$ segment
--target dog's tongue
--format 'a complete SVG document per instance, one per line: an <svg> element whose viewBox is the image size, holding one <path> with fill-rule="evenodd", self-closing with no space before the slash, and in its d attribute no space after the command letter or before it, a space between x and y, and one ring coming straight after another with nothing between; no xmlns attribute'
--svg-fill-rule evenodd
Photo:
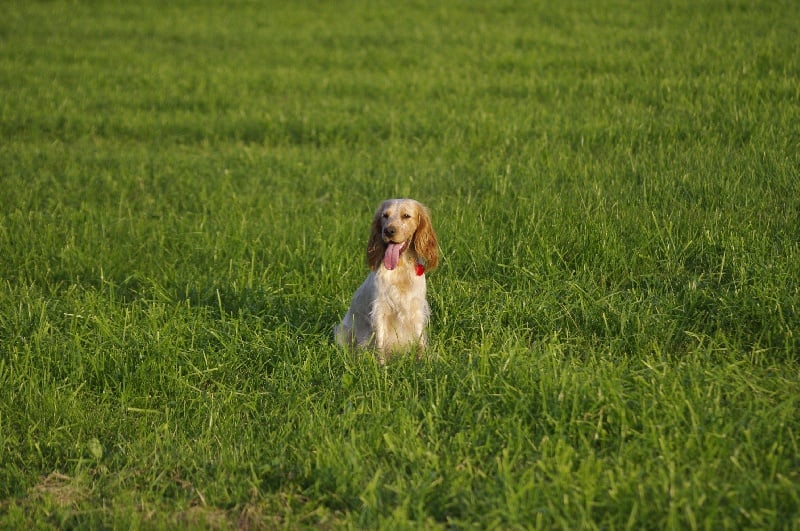
<svg viewBox="0 0 800 531"><path fill-rule="evenodd" d="M400 254L405 244L389 243L387 246L384 256L384 266L389 270L394 270L397 266L399 259Z"/></svg>

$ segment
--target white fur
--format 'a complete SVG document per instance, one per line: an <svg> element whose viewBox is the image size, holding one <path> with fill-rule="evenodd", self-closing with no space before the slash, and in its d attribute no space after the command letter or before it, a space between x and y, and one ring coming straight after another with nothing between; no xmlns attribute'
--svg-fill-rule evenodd
<svg viewBox="0 0 800 531"><path fill-rule="evenodd" d="M430 314L429 306L426 300L426 283L425 276L416 276L412 268L398 268L393 271L382 268L370 273L354 295L350 308L336 330L336 339L339 344L372 347L381 352L397 351L415 344L423 349L426 345L425 328L428 322ZM410 289L397 289L397 276L407 277L402 280L402 284L410 284Z"/></svg>

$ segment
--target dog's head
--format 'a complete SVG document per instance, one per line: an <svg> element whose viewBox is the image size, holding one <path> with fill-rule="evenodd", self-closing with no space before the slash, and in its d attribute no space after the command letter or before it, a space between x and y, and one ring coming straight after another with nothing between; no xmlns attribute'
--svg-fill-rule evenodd
<svg viewBox="0 0 800 531"><path fill-rule="evenodd" d="M421 258L429 271L435 269L438 264L438 244L427 207L412 199L391 199L383 202L378 208L373 219L369 241L367 247L367 260L371 269L376 270L382 263L389 269L394 269L403 255L408 252L415 261Z"/></svg>

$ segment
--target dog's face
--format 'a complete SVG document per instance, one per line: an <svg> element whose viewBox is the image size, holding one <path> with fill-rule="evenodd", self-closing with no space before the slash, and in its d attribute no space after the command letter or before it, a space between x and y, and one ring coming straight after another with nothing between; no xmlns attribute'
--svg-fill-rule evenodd
<svg viewBox="0 0 800 531"><path fill-rule="evenodd" d="M385 244L394 243L401 244L410 242L420 223L420 213L421 205L414 200L402 199L383 201L376 214L376 220L379 220L380 226L380 235Z"/></svg>
<svg viewBox="0 0 800 531"><path fill-rule="evenodd" d="M420 258L426 262L428 270L432 270L436 268L438 261L438 246L435 233L432 227L428 210L423 204L411 199L392 199L383 202L378 208L373 219L370 238L367 249L367 257L370 267L374 269L380 265L385 256L386 250L393 247L395 259L389 260L389 268L393 268L398 257L408 251L413 254L414 259Z"/></svg>

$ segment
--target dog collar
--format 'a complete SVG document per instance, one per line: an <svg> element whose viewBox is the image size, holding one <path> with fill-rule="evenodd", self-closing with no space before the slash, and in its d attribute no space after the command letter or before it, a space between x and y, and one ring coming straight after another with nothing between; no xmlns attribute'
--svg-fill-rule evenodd
<svg viewBox="0 0 800 531"><path fill-rule="evenodd" d="M415 272L417 276L422 276L425 272L425 268L424 264L418 262L415 266Z"/></svg>

